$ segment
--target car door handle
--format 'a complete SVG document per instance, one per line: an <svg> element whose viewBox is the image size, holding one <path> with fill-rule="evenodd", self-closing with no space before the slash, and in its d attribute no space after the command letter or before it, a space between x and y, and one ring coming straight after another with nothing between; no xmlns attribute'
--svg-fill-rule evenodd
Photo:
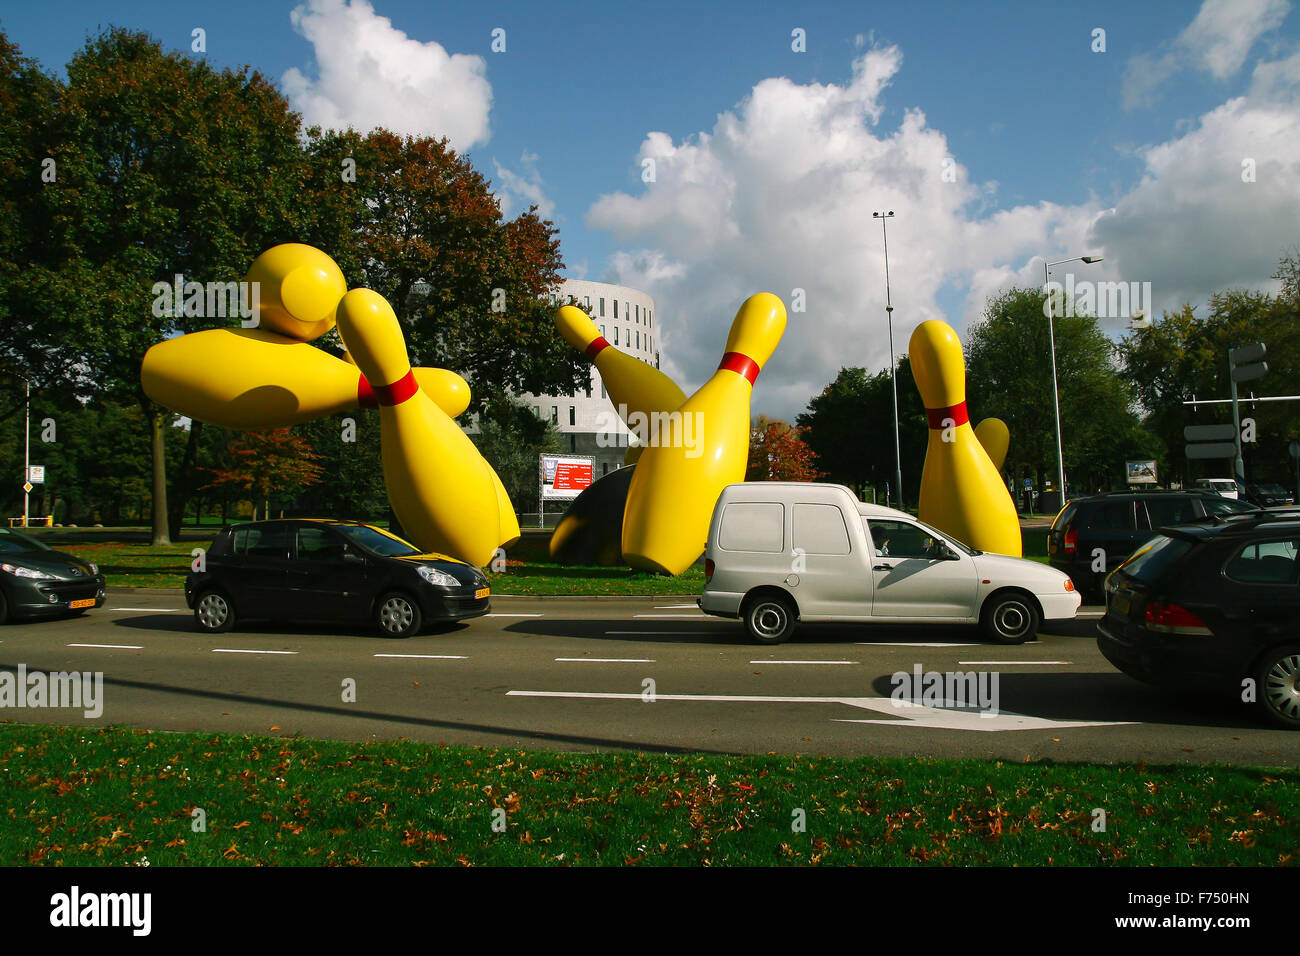
<svg viewBox="0 0 1300 956"><path fill-rule="evenodd" d="M874 570L882 571L886 571L893 570L894 566L886 564L878 564L873 566Z"/></svg>

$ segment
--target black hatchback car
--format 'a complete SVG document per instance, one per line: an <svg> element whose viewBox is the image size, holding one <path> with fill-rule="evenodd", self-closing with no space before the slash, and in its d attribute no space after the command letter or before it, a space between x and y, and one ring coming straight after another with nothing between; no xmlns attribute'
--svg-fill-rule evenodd
<svg viewBox="0 0 1300 956"><path fill-rule="evenodd" d="M320 519L283 519L224 527L203 557L202 570L189 572L185 586L187 605L194 610L198 628L209 633L232 630L238 621L257 619L297 622L372 623L386 636L403 638L413 635L429 622L453 622L490 612L488 579L478 568L447 556L422 552L418 547L384 530L362 523Z"/></svg>
<svg viewBox="0 0 1300 956"><path fill-rule="evenodd" d="M1105 614L1099 625L1098 647L1115 667L1141 681L1173 688L1235 695L1255 703L1270 720L1283 727L1300 730L1300 513L1257 512L1162 529L1108 577Z"/></svg>
<svg viewBox="0 0 1300 956"><path fill-rule="evenodd" d="M1068 574L1086 601L1101 603L1106 575L1123 562L1160 527L1217 515L1255 511L1255 506L1209 492L1191 490L1151 491L1140 492L1112 492L1071 501L1057 516L1048 535L1048 556L1050 565Z"/></svg>
<svg viewBox="0 0 1300 956"><path fill-rule="evenodd" d="M34 538L6 528L0 528L0 625L10 618L55 616L80 613L103 604L105 599L105 578L95 564L54 549Z"/></svg>

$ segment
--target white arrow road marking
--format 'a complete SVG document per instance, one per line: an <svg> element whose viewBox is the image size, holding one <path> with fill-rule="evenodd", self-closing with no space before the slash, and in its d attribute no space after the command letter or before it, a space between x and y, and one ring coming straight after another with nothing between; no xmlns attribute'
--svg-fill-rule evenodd
<svg viewBox="0 0 1300 956"><path fill-rule="evenodd" d="M900 726L919 726L942 729L985 731L1032 730L1136 724L1132 721L1063 721L1004 712L986 717L976 710L953 710L928 707L915 702L911 705L888 698L868 697L790 697L780 696L655 694L654 701L746 702L801 703L819 704L834 703L893 715L897 720L831 718L837 722L861 723ZM646 700L641 693L624 693L533 691L511 690L506 696L544 697L577 699Z"/></svg>

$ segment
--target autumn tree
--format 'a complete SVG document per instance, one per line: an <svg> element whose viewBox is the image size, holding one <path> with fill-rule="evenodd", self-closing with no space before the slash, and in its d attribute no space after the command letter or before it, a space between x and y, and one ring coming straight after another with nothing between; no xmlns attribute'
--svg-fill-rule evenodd
<svg viewBox="0 0 1300 956"><path fill-rule="evenodd" d="M814 481L825 474L816 468L816 460L812 450L802 438L803 429L780 420L771 420L761 415L751 427L749 457L745 481Z"/></svg>
<svg viewBox="0 0 1300 956"><path fill-rule="evenodd" d="M268 518L270 511L269 500L273 494L288 496L305 487L319 483L324 472L318 463L322 456L315 454L306 438L292 434L288 428L266 431L243 433L230 444L234 464L224 469L204 469L212 478L201 487L213 490L232 490L246 493L254 502L254 516L256 520L256 500L264 502L263 517Z"/></svg>

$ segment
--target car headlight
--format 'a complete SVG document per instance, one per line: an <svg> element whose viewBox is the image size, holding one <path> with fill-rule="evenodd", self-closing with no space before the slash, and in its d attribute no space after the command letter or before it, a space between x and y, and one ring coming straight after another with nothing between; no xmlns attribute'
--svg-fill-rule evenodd
<svg viewBox="0 0 1300 956"><path fill-rule="evenodd" d="M39 570L16 566L5 563L0 565L1 570L19 577L43 580L57 580L56 576Z"/></svg>
<svg viewBox="0 0 1300 956"><path fill-rule="evenodd" d="M97 564L93 562L89 562L88 566L92 575L98 574L98 569Z"/></svg>
<svg viewBox="0 0 1300 956"><path fill-rule="evenodd" d="M447 587L456 587L460 586L460 582L452 575L429 566L422 565L417 568L418 574L427 582L431 584Z"/></svg>

